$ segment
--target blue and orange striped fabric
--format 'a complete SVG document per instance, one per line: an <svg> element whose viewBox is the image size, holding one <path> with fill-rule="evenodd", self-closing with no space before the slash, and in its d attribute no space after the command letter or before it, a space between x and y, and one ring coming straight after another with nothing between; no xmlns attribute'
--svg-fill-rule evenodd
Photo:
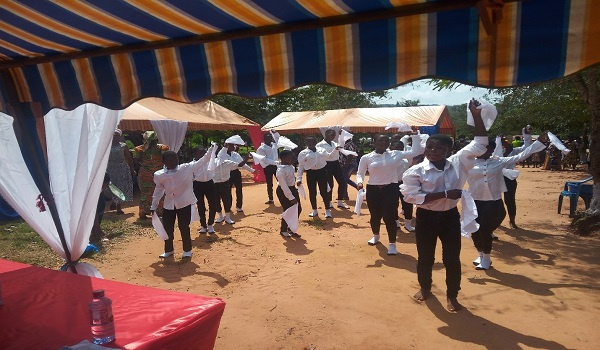
<svg viewBox="0 0 600 350"><path fill-rule="evenodd" d="M216 93L230 93L253 97L273 95L291 88L313 83L327 83L359 90L382 90L424 77L442 77L474 85L503 87L526 84L559 78L600 62L600 21L594 21L591 14L600 13L600 0L528 0L505 3L498 29L496 63L492 67L491 38L484 30L476 7L417 15L183 46L5 68L10 72L0 76L0 110L5 110L8 101L7 86L14 84L20 102L39 102L45 112L54 107L72 109L85 102L94 102L113 109L120 109L141 98L152 96L190 102L207 98ZM0 63L73 52L183 38L214 33L225 33L280 24L297 23L346 14L358 14L434 1L419 0L260 0L151 1L143 0L110 1L96 0L85 1L5 0L0 7ZM495 77L493 84L490 80L492 70Z"/></svg>

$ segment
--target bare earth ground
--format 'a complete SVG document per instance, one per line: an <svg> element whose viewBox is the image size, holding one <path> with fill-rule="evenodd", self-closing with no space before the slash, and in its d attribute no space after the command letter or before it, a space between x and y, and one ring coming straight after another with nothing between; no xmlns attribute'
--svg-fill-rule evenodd
<svg viewBox="0 0 600 350"><path fill-rule="evenodd" d="M198 224L192 225L194 257L189 261L181 261L181 242L176 231L176 259L158 260L164 246L154 233L145 232L111 248L105 258L95 264L105 278L147 286L218 297L227 302L215 349L568 349L598 349L600 313L599 272L600 241L599 237L581 238L568 233L568 203L559 216L556 212L558 193L565 181L587 177L583 172L552 172L535 169L522 169L517 192L519 230L508 230L508 218L496 233L501 239L494 243L493 270L477 272L471 263L476 253L471 241L463 240L461 259L463 263L461 301L466 309L454 315L445 310L445 271L441 262L441 248L439 244L434 269L434 297L421 305L410 298L417 290L415 236L404 231L398 233L398 256L387 256L387 235L382 235L383 244L372 247L365 243L372 236L368 225L369 215L365 205L359 218L352 216L349 210L334 210L334 219L308 225L308 200L302 200L304 211L301 215L301 239L285 239L279 235L280 205L266 206L266 184L249 184L244 189L244 214L235 214L236 225L218 225L216 238L197 234ZM136 220L137 208L126 208L126 220ZM117 219L115 214L107 213L107 220ZM350 197L355 196L355 190L350 188Z"/></svg>

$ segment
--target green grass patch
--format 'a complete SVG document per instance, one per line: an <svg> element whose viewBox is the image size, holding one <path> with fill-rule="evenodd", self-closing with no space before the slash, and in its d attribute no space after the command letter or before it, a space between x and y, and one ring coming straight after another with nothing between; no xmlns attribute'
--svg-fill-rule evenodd
<svg viewBox="0 0 600 350"><path fill-rule="evenodd" d="M323 220L318 217L313 217L315 218L304 220L301 221L310 226L318 229L324 227L325 223L326 225L326 220Z"/></svg>

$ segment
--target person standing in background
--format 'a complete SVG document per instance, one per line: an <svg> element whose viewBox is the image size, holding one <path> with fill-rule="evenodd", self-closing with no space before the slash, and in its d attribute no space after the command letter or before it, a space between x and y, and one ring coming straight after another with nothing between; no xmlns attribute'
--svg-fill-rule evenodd
<svg viewBox="0 0 600 350"><path fill-rule="evenodd" d="M114 195L112 196L112 200L115 205L116 213L119 214L123 214L122 205L123 201L133 201L133 177L135 173L133 162L133 158L126 143L121 142L122 137L122 133L120 129L116 129L114 133L110 150L107 166L107 172L109 175L112 183L123 192L125 198L124 200Z"/></svg>
<svg viewBox="0 0 600 350"><path fill-rule="evenodd" d="M214 170L208 170L210 165L207 161L199 170L194 172L194 178L193 187L195 196L197 200L197 207L200 219L201 228L199 229L199 233L215 233L214 227L213 225L215 220L217 204L216 199L215 187L213 179L214 175ZM201 159L207 152L204 148L196 148L194 151L194 161ZM208 205L208 222L206 216L206 208L205 199Z"/></svg>
<svg viewBox="0 0 600 350"><path fill-rule="evenodd" d="M267 185L267 189L268 199L264 204L274 204L273 195L273 179L275 176L277 170L278 148L274 140L273 136L271 132L266 132L263 137L263 142L256 151L256 153L264 157L260 162L260 165L263 167Z"/></svg>
<svg viewBox="0 0 600 350"><path fill-rule="evenodd" d="M301 185L304 171L306 171L306 179L312 211L308 217L314 217L318 216L317 203L317 185L325 206L326 211L326 215L331 216L331 191L327 190L326 160L328 156L322 148L316 148L317 140L315 136L311 135L305 138L306 149L302 150L298 156L298 170L296 184Z"/></svg>
<svg viewBox="0 0 600 350"><path fill-rule="evenodd" d="M168 145L159 144L157 134L153 131L146 131L143 135L143 145L137 146L135 149L135 156L139 161L140 165L140 169L138 173L138 185L140 190L139 209L139 217L143 219L147 218L147 215L150 215L150 207L152 203L152 195L154 192L155 184L153 180L154 173L163 167L162 159L161 155L163 151L169 150Z"/></svg>

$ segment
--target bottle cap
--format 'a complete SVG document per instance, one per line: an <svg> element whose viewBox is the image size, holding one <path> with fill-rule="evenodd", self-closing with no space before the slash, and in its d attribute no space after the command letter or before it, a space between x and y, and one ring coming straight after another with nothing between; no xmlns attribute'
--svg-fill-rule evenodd
<svg viewBox="0 0 600 350"><path fill-rule="evenodd" d="M104 297L105 292L103 291L105 290L100 289L98 290L93 291L93 298L99 298Z"/></svg>

